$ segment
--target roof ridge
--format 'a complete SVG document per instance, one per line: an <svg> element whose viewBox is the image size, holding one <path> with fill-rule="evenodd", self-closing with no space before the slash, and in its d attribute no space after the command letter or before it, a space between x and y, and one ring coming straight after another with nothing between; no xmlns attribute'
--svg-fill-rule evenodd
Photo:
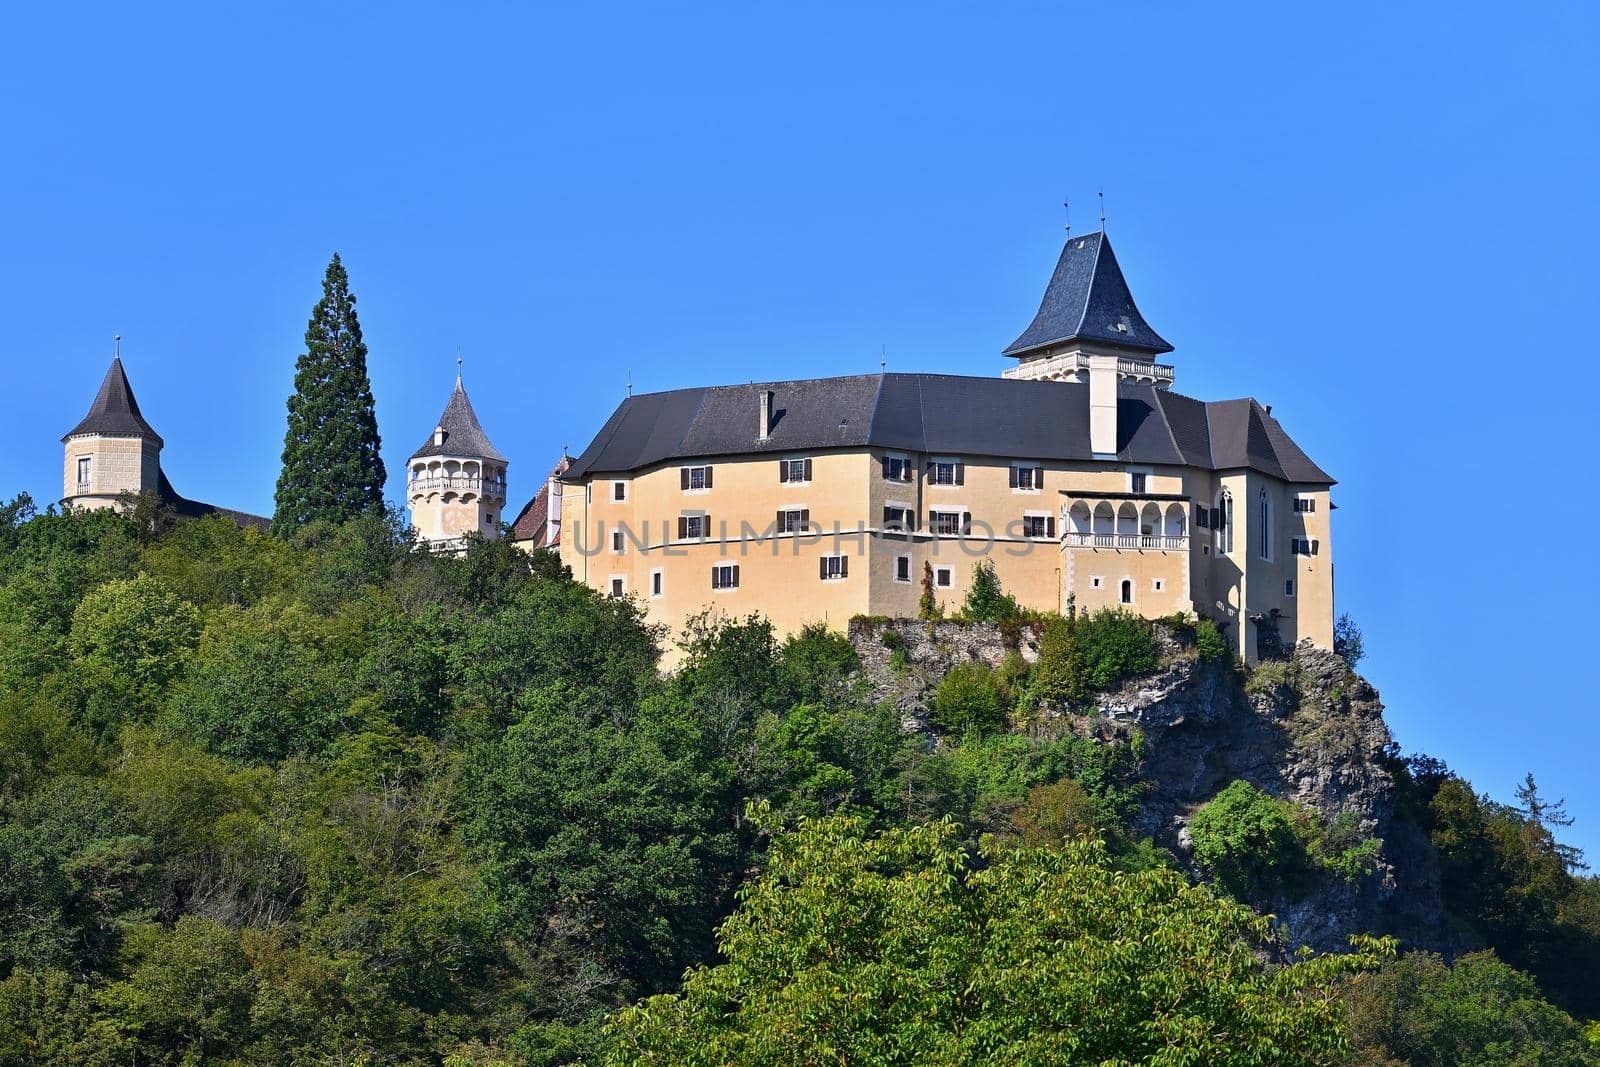
<svg viewBox="0 0 1600 1067"><path fill-rule="evenodd" d="M1098 274L1100 262L1100 256L1106 244L1103 229L1095 243L1094 256L1089 271L1089 282L1083 293L1083 305L1080 311L1077 322L1071 335L1080 334L1087 318L1087 313L1091 300Z"/></svg>

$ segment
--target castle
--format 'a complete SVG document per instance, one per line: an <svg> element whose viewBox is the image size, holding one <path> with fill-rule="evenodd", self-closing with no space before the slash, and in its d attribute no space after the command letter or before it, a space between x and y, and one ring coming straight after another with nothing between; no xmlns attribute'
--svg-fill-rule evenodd
<svg viewBox="0 0 1600 1067"><path fill-rule="evenodd" d="M1068 237L1033 321L1002 354L1018 362L998 377L889 373L684 389L627 397L578 457L564 457L513 521L504 523L508 462L488 440L459 377L440 419L407 463L406 498L418 536L443 550L506 530L516 545L556 550L577 579L608 595L638 597L651 620L675 632L701 611L766 615L783 635L817 620L841 629L853 615L915 617L926 591L948 610L960 607L978 560L990 560L1003 587L1025 608L1055 612L1120 607L1153 617L1188 611L1215 619L1241 657L1252 663L1300 640L1333 646L1330 478L1256 400L1201 401L1173 392L1174 367L1156 360L1174 350L1141 315L1105 233ZM141 417L118 359L84 421L65 437L64 505L105 507L126 492L152 492L189 513L224 510L179 498L160 469L161 440Z"/></svg>

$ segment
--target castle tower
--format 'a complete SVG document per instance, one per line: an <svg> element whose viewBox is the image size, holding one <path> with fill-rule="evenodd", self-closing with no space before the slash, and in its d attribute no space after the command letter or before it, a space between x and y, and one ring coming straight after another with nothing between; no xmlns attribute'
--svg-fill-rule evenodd
<svg viewBox="0 0 1600 1067"><path fill-rule="evenodd" d="M160 456L164 441L143 418L119 356L114 359L85 418L62 438L64 446L63 507L100 508L115 506L123 494L159 493L161 485Z"/></svg>
<svg viewBox="0 0 1600 1067"><path fill-rule="evenodd" d="M453 392L431 436L408 460L407 497L413 524L422 540L439 547L458 545L465 536L476 533L488 538L497 538L506 497L507 460L490 443L475 413L458 374Z"/></svg>
<svg viewBox="0 0 1600 1067"><path fill-rule="evenodd" d="M1143 382L1166 388L1174 381L1173 367L1155 363L1154 358L1174 349L1147 324L1136 306L1105 232L1069 236L1033 322L1002 354L1020 359L1017 367L1005 370L1004 378L1090 382L1090 360L1095 358L1116 372L1115 380Z"/></svg>

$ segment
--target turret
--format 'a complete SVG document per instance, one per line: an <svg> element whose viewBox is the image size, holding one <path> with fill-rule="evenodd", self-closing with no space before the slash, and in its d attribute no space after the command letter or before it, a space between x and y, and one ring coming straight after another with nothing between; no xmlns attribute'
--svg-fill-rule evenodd
<svg viewBox="0 0 1600 1067"><path fill-rule="evenodd" d="M85 418L62 438L64 446L63 507L102 508L116 505L125 494L159 493L161 484L160 455L164 442L143 417L118 355L113 361Z"/></svg>
<svg viewBox="0 0 1600 1067"><path fill-rule="evenodd" d="M506 498L506 474L508 463L487 438L458 375L453 393L427 440L408 460L407 497L413 525L423 540L439 548L458 546L464 537L476 533L490 539L498 537Z"/></svg>

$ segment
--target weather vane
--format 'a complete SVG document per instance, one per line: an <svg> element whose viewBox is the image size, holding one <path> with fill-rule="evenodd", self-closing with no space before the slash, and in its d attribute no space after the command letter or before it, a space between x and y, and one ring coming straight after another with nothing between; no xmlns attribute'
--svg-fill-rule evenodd
<svg viewBox="0 0 1600 1067"><path fill-rule="evenodd" d="M1067 234L1070 235L1071 231L1070 206L1070 197L1064 199L1063 204L1066 213L1065 228Z"/></svg>
<svg viewBox="0 0 1600 1067"><path fill-rule="evenodd" d="M120 359L120 342L122 338L122 335L118 334L114 336L115 348L115 357Z"/></svg>
<svg viewBox="0 0 1600 1067"><path fill-rule="evenodd" d="M1103 186L1098 192L1099 202L1099 215L1101 232L1104 233L1106 226L1106 218L1104 204Z"/></svg>

